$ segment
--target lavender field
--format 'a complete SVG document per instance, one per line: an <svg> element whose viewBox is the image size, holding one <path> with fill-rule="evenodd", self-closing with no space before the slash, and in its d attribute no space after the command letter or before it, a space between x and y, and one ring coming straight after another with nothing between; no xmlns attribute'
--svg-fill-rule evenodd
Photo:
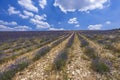
<svg viewBox="0 0 120 80"><path fill-rule="evenodd" d="M0 80L120 80L120 30L106 30L102 31L93 30L89 31L89 30L84 31L80 30L82 31L25 31L7 32L4 31L0 32Z"/></svg>

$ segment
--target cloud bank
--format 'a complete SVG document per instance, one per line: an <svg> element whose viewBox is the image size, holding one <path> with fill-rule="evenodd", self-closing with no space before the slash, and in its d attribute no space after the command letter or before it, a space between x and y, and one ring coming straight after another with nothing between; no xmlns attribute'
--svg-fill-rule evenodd
<svg viewBox="0 0 120 80"><path fill-rule="evenodd" d="M38 8L35 6L34 5L32 1L33 0L18 0L18 4L20 5L24 8L30 11L37 12L38 12Z"/></svg>
<svg viewBox="0 0 120 80"><path fill-rule="evenodd" d="M55 0L54 6L57 7L59 7L61 10L62 11L66 13L69 12L73 12L77 10L82 12L85 11L85 12L96 9L102 9L106 6L108 6L108 5L110 1L111 0L68 0L70 1L66 0Z"/></svg>
<svg viewBox="0 0 120 80"><path fill-rule="evenodd" d="M100 29L104 26L101 24L98 24L94 25L89 25L88 28L90 30L102 30Z"/></svg>
<svg viewBox="0 0 120 80"><path fill-rule="evenodd" d="M28 26L22 25L18 25L17 22L13 21L12 22L8 22L1 20L0 21L0 31L25 31L33 29L32 28Z"/></svg>

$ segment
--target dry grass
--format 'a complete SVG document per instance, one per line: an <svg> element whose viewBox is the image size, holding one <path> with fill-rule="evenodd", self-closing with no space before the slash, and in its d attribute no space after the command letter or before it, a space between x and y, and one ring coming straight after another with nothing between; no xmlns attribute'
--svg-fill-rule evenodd
<svg viewBox="0 0 120 80"><path fill-rule="evenodd" d="M120 43L116 43L114 46L117 52L120 52Z"/></svg>

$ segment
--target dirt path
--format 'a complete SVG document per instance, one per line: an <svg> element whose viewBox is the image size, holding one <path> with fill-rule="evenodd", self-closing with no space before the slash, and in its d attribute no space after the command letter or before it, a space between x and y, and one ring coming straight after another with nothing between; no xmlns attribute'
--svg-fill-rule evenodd
<svg viewBox="0 0 120 80"><path fill-rule="evenodd" d="M47 55L41 58L41 59L34 63L26 69L23 71L16 74L16 76L11 80L47 80L45 78L48 76L46 72L46 69L49 68L49 64L51 64L58 53L58 52L62 50L69 39L71 37L68 38L62 42L57 46L51 49L49 53L47 54L45 54Z"/></svg>
<svg viewBox="0 0 120 80"><path fill-rule="evenodd" d="M81 50L80 46L80 42L77 36L76 34L73 45L71 49L69 51L71 55L70 54L69 59L67 64L66 71L68 76L68 80L96 80L94 76L92 75L91 70L90 72L88 65L89 67L90 62L88 61L83 60L81 57L83 53Z"/></svg>

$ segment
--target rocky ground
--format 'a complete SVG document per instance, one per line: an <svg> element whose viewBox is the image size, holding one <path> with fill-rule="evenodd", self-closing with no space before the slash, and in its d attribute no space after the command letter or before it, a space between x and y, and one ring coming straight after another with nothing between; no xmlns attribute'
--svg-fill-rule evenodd
<svg viewBox="0 0 120 80"><path fill-rule="evenodd" d="M61 51L63 49L69 38L67 39L59 44L59 45L53 48L52 47L52 51L51 49L50 52L39 60L31 65L26 69L23 71L16 74L16 76L11 80L46 80L47 75L48 76L46 72L47 69L49 69L49 65L52 64L52 63L54 59L60 50Z"/></svg>
<svg viewBox="0 0 120 80"><path fill-rule="evenodd" d="M74 40L73 46L72 47L69 52L70 52L70 54L69 59L67 64L68 64L66 67L66 71L68 75L68 80L96 80L95 76L93 74L90 70L89 68L90 62L88 61L86 61L81 58L82 54L84 54L81 49L80 46L80 42L77 36L76 36Z"/></svg>
<svg viewBox="0 0 120 80"><path fill-rule="evenodd" d="M119 75L120 77L120 72L119 71L120 67L119 65L119 69L114 67L114 65L119 64L120 64L119 61L120 63L120 59L115 56L114 54L115 53L109 50L104 48L103 45L100 45L96 42L91 40L84 36L82 37L84 37L86 41L88 41L91 46L92 47L93 47L98 54L99 57L100 55L101 60L105 61L109 66L110 70L110 72L109 73L101 74L96 73L97 80L108 80L106 79L111 80L119 80L120 79Z"/></svg>
<svg viewBox="0 0 120 80"><path fill-rule="evenodd" d="M59 53L61 51L65 49L65 46L69 40L71 36L62 42L58 45L51 49L46 55L42 57L37 61L32 64L22 71L17 73L12 79L13 80L120 80L119 74L120 75L119 71L112 67L110 67L110 72L103 74L101 74L93 70L91 67L92 60L87 59L89 60L83 58L83 54L85 57L83 50L84 49L80 47L81 43L77 35L75 34L74 40L72 46L71 46L67 49L68 57L68 58L64 67L62 70L58 71L52 69L52 66L54 62L54 60ZM84 36L82 36L91 46L99 55L101 60L102 59L108 59L108 61L112 61L110 59L115 57L110 51L105 49L100 45L90 40Z"/></svg>

